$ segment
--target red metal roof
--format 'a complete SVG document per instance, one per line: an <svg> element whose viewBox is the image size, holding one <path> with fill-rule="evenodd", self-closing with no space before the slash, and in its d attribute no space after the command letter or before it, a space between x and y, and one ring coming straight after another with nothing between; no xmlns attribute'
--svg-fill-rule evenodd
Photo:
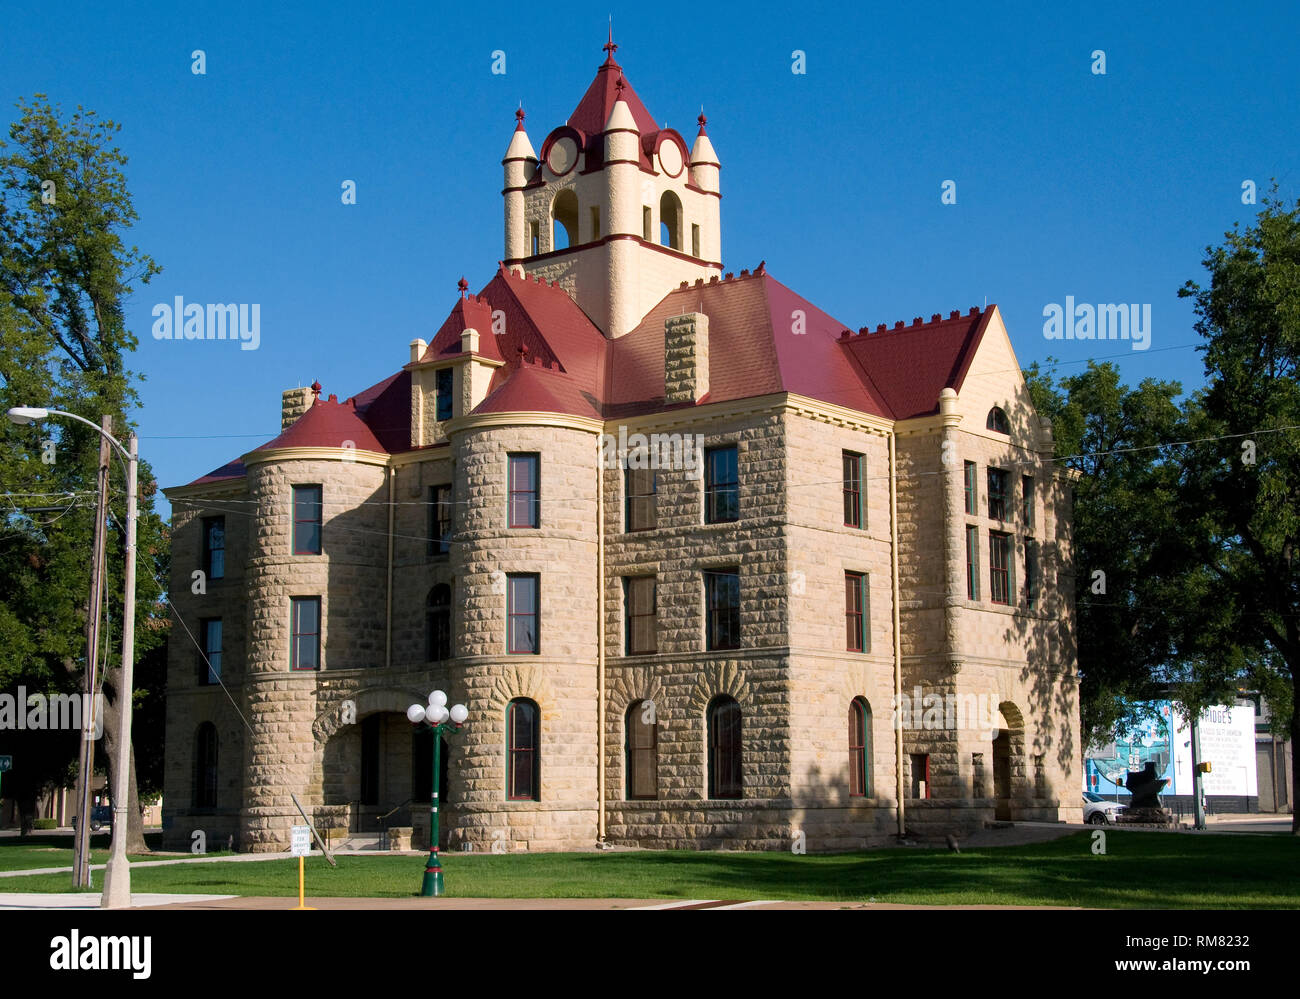
<svg viewBox="0 0 1300 999"><path fill-rule="evenodd" d="M709 392L698 404L732 401L787 391L885 418L906 419L934 413L943 387L959 389L996 305L886 329L854 332L769 275L761 264L755 274L694 284L670 292L629 334L609 342L562 288L500 269L479 295L459 298L424 354L426 360L461 356L460 332L469 326L480 331L480 355L502 360L476 413L549 412L599 419L617 419L664 409L664 321L673 316L702 311L709 319ZM410 450L410 370L406 368L343 403L319 399L295 424L259 449L310 446L339 447L348 439L359 449L391 453ZM241 462L235 461L191 483L195 485L230 480L245 474ZM502 334L492 333L494 312L504 321Z"/></svg>
<svg viewBox="0 0 1300 999"><path fill-rule="evenodd" d="M242 478L247 473L241 459L235 459L220 467L193 481L187 485L205 485Z"/></svg>
<svg viewBox="0 0 1300 999"><path fill-rule="evenodd" d="M357 407L354 398L339 403L334 395L326 399L317 398L312 406L294 423L277 437L253 450L257 451L296 447L344 447L349 440L355 449L386 453L387 450L357 413ZM409 449L409 429L406 448Z"/></svg>
<svg viewBox="0 0 1300 999"><path fill-rule="evenodd" d="M945 319L936 314L927 323L915 318L911 325L896 324L893 330L880 329L871 334L866 328L841 340L842 346L881 389L895 419L907 419L938 412L938 395L946 386L959 390L996 305L989 305L983 311L973 306L966 315L954 311Z"/></svg>
<svg viewBox="0 0 1300 999"><path fill-rule="evenodd" d="M603 163L605 126L616 102L621 99L627 104L636 126L643 139L658 133L659 127L624 76L622 69L614 60L611 52L606 62L598 68L596 76L567 120L567 126L582 132L586 156L585 171L599 169ZM650 161L643 145L639 154L643 165L648 166ZM540 172L535 181L541 181Z"/></svg>

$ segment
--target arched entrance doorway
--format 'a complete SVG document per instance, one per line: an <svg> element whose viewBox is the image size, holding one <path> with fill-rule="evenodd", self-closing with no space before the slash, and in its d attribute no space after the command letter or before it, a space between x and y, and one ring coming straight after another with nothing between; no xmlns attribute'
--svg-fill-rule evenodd
<svg viewBox="0 0 1300 999"><path fill-rule="evenodd" d="M348 832L365 836L379 835L388 826L411 826L412 805L419 801L428 802L432 761L431 750L421 772L421 749L431 746L425 738L421 743L413 733L414 728L402 712L376 711L358 718L355 724L343 725L329 737L324 753L323 797L326 807L344 806L348 819ZM415 791L422 786L423 790L418 796Z"/></svg>
<svg viewBox="0 0 1300 999"><path fill-rule="evenodd" d="M1017 781L1023 770L1023 717L1017 707L1011 702L1003 702L999 707L998 735L992 741L993 780L995 804L995 819L1009 821L1015 817L1013 803Z"/></svg>

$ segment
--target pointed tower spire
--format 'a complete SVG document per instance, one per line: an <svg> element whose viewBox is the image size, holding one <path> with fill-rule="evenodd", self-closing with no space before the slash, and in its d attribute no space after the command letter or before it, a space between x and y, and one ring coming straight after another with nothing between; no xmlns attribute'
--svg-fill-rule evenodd
<svg viewBox="0 0 1300 999"><path fill-rule="evenodd" d="M608 41L602 48L607 54L606 65L617 65L614 58L614 52L618 49L618 45L613 42L612 35L612 14L609 19L609 30Z"/></svg>

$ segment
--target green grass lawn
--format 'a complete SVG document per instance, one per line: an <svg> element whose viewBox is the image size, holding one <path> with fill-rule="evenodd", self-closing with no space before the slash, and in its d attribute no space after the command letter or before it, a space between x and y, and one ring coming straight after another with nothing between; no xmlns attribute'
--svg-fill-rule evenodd
<svg viewBox="0 0 1300 999"><path fill-rule="evenodd" d="M73 836L34 833L26 837L0 837L0 871L10 871L72 866L74 862ZM91 865L107 863L111 838L109 830L91 833ZM151 849L159 849L161 841L161 832L146 833L145 840ZM159 855L129 856L131 861L166 859L169 855Z"/></svg>
<svg viewBox="0 0 1300 999"><path fill-rule="evenodd" d="M1118 908L1300 908L1300 842L1287 835L1190 835L1108 831L1106 856L1093 855L1088 831L1050 842L1024 846L965 850L959 856L946 850L890 849L851 854L798 856L786 853L623 852L597 854L443 855L448 895L472 897L580 897L750 899L814 899L932 904L1031 904ZM192 864L135 870L131 880L134 891L291 897L297 894L297 861L289 858L252 863ZM344 856L333 870L318 856L308 859L308 896L402 897L417 894L424 865L414 857ZM67 875L0 878L0 892L67 892Z"/></svg>

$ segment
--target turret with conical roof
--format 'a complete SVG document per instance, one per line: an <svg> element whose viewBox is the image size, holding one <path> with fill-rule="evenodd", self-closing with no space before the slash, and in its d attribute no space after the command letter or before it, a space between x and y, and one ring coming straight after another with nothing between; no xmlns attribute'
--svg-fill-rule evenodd
<svg viewBox="0 0 1300 999"><path fill-rule="evenodd" d="M519 258L528 255L531 249L528 243L529 232L525 217L525 205L524 190L536 172L538 163L537 157L524 126L525 114L521 106L516 113L517 125L502 162L504 170L505 224L505 254L508 259Z"/></svg>
<svg viewBox="0 0 1300 999"><path fill-rule="evenodd" d="M510 270L558 282L608 337L616 338L632 329L666 294L684 282L721 274L718 161L707 136L690 153L680 133L658 125L632 88L615 58L611 31L606 58L566 123L550 131L537 156L523 129L522 111L505 159L505 264Z"/></svg>

